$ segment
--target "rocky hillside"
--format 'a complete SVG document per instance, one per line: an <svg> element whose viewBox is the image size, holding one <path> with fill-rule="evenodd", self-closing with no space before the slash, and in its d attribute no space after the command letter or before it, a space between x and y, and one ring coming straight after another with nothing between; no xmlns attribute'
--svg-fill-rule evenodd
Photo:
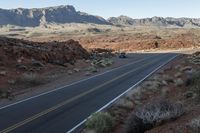
<svg viewBox="0 0 200 133"><path fill-rule="evenodd" d="M89 65L84 61L89 58L90 54L80 45L78 41L71 40L60 42L55 41L49 42L36 42L10 38L0 37L0 98L7 98L11 100L13 99L15 95L22 94L27 91L32 90L28 88L40 86L56 80L65 73L65 77L79 71L78 66L85 68ZM67 79L71 79L68 76Z"/></svg>
<svg viewBox="0 0 200 133"><path fill-rule="evenodd" d="M23 66L28 65L38 65L50 63L50 64L57 65L65 66L66 63L70 63L72 64L78 59L87 59L89 56L88 52L83 48L82 47L77 41L71 40L64 42L55 42L57 41L45 43L47 42L42 43L22 40L18 39L14 39L10 38L0 37L0 67L3 66L14 66L15 63L16 68L22 69L21 68L25 69L28 68Z"/></svg>
<svg viewBox="0 0 200 133"><path fill-rule="evenodd" d="M165 18L161 17L156 17L140 19L133 19L129 17L125 16L121 16L117 17L112 17L108 19L108 23L109 22L115 25L120 25L137 26L157 26L174 27L200 27L200 19L184 18L175 18L169 17Z"/></svg>
<svg viewBox="0 0 200 133"><path fill-rule="evenodd" d="M72 6L66 5L68 6L61 6L44 8L24 9L25 8L12 9L10 10L0 9L0 25L8 25L6 24L21 26L33 27L38 26L43 24L52 23L87 23L104 24L108 24L108 22L104 19L98 16L89 15L89 14L77 11L76 11L74 7Z"/></svg>

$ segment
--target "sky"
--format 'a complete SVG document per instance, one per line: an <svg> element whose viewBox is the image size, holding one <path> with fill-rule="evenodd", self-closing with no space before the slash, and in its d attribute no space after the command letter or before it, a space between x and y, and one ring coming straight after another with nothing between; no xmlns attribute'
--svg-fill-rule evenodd
<svg viewBox="0 0 200 133"><path fill-rule="evenodd" d="M104 17L104 18L115 17L122 15L128 16L134 18L143 18L156 16L163 17L181 17L200 18L200 0L0 0L0 8L8 9L13 8L37 8L53 6L64 5L73 5L76 9L76 10L88 13L94 15L98 15Z"/></svg>

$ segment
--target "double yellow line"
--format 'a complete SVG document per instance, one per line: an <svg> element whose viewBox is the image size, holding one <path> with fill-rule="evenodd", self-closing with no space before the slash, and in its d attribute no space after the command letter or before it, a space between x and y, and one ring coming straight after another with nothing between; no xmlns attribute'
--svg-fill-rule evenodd
<svg viewBox="0 0 200 133"><path fill-rule="evenodd" d="M137 68L123 74L119 76L117 76L117 77L102 84L89 90L78 95L72 98L62 102L59 104L50 108L35 115L20 122L1 131L0 132L1 133L7 133L12 131L32 121L49 113L56 110L57 109L63 107L63 106L68 104L84 96L88 95L88 94L93 92L113 82L129 74L134 72L147 66L150 64L154 63L153 62L149 62L151 63L148 63L142 66L140 66Z"/></svg>

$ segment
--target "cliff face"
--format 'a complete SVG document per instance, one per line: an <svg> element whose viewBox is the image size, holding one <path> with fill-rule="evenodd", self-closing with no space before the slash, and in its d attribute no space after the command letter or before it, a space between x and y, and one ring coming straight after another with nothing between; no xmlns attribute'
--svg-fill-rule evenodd
<svg viewBox="0 0 200 133"><path fill-rule="evenodd" d="M87 23L104 24L108 24L108 22L104 19L100 17L91 15L84 13L76 11L74 7L72 6L58 6L58 7L38 8L31 9L27 9L21 8L8 10L2 9L0 9L0 25L6 25L8 24L20 26L24 26L33 27L38 26L42 24L49 23Z"/></svg>

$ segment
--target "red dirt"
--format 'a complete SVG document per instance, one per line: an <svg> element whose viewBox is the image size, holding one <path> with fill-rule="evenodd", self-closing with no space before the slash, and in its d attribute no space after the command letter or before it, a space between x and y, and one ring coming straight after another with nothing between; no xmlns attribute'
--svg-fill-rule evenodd
<svg viewBox="0 0 200 133"><path fill-rule="evenodd" d="M159 49L172 49L185 48L194 47L198 45L199 40L195 35L191 34L187 33L189 34L181 34L173 37L167 38L161 38L157 36L151 35L139 35L141 34L135 35L130 35L126 34L112 37L113 36L99 36L80 38L78 39L83 45L86 49L95 48L104 48L111 49L115 51L128 51L128 52L136 50L140 50Z"/></svg>
<svg viewBox="0 0 200 133"><path fill-rule="evenodd" d="M184 33L176 33L174 36L168 35L168 37L160 37L153 33L149 34L150 33L139 33L131 34L127 33L114 35L103 35L88 36L74 37L72 38L80 42L84 48L89 49L99 48L108 49L112 49L113 51L117 51L132 52L136 50L152 50L157 49L155 50L164 49L173 49L186 48L197 47L200 42L200 41L199 37L192 33L188 32ZM29 38L30 40L39 41L46 41L46 42L54 40L60 41L61 40L67 40L70 38L63 36L54 36L52 37L45 37Z"/></svg>
<svg viewBox="0 0 200 133"><path fill-rule="evenodd" d="M0 76L0 91L6 91L13 88L14 87L8 83L21 77L23 73L27 73L29 72L36 73L40 75L52 72L50 71L62 67L68 68L69 67L77 61L75 60L83 59L87 59L89 56L89 54L77 41L71 40L63 42L43 42L43 43L28 41L17 39L13 39L4 37L0 37L0 72L2 73ZM15 89L17 87L15 86L14 86Z"/></svg>

